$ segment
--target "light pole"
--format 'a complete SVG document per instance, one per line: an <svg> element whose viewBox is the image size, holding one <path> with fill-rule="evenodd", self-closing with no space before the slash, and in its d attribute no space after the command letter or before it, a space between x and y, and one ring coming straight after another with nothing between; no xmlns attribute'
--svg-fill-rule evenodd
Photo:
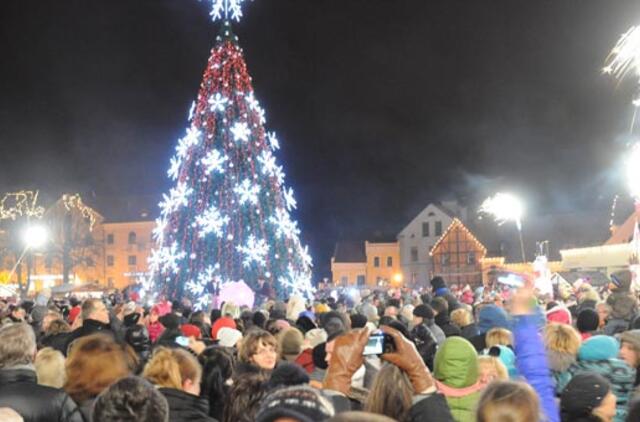
<svg viewBox="0 0 640 422"><path fill-rule="evenodd" d="M28 225L23 234L23 239L25 246L20 256L13 267L9 276L9 281L12 278L17 268L28 252L34 249L36 249L44 245L48 239L48 232L45 226L41 225ZM32 267L32 256L31 254L28 260L27 258L27 281L26 288L22 293L24 296L28 291L30 287Z"/></svg>

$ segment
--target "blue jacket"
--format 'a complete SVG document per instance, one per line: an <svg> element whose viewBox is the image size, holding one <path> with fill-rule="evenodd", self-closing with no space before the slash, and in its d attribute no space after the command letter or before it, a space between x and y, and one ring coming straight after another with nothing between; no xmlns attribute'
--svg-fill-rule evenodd
<svg viewBox="0 0 640 422"><path fill-rule="evenodd" d="M542 410L548 422L560 422L559 411L555 397L554 384L548 364L545 351L541 337L537 329L537 321L538 319L536 315L514 316L513 323L514 344L516 357L516 364L519 372L534 389L538 395L541 404Z"/></svg>

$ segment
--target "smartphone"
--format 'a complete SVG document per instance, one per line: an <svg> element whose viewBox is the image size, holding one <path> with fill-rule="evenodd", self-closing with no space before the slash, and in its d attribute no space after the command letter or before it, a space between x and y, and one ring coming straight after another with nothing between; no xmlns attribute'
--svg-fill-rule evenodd
<svg viewBox="0 0 640 422"><path fill-rule="evenodd" d="M184 336L178 336L175 341L177 344L183 347L188 347L189 345L189 338Z"/></svg>
<svg viewBox="0 0 640 422"><path fill-rule="evenodd" d="M367 344L364 349L363 354L364 356L373 355L380 355L384 353L384 343L385 337L383 332L379 331L374 331L370 336Z"/></svg>

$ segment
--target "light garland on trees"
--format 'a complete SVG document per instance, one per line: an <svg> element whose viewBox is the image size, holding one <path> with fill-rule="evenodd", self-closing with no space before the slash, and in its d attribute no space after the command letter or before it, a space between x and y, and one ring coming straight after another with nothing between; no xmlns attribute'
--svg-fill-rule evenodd
<svg viewBox="0 0 640 422"><path fill-rule="evenodd" d="M98 215L92 208L84 204L80 195L77 193L72 195L70 194L65 194L61 197L66 210L68 211L72 210L76 210L80 212L81 216L85 219L89 221L89 231L93 231L93 229L96 223Z"/></svg>
<svg viewBox="0 0 640 422"><path fill-rule="evenodd" d="M39 191L22 191L5 194L0 202L0 220L4 220L8 219L15 220L19 217L28 217L41 219L44 214L45 210L43 207L37 205Z"/></svg>

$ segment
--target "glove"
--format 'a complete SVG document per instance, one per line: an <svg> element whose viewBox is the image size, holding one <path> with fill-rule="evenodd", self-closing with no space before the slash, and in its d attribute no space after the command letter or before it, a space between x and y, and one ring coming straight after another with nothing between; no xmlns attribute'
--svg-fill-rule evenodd
<svg viewBox="0 0 640 422"><path fill-rule="evenodd" d="M365 328L351 331L336 338L335 341L332 354L325 377L323 384L324 388L340 392L346 395L349 393L351 386L351 379L354 373L363 365L364 359L362 354L369 338L369 330Z"/></svg>
<svg viewBox="0 0 640 422"><path fill-rule="evenodd" d="M392 337L395 343L396 351L392 353L386 353L382 355L382 359L397 366L407 374L413 386L416 393L425 393L435 385L430 372L413 343L405 338L400 332L388 326L382 326L381 330Z"/></svg>

